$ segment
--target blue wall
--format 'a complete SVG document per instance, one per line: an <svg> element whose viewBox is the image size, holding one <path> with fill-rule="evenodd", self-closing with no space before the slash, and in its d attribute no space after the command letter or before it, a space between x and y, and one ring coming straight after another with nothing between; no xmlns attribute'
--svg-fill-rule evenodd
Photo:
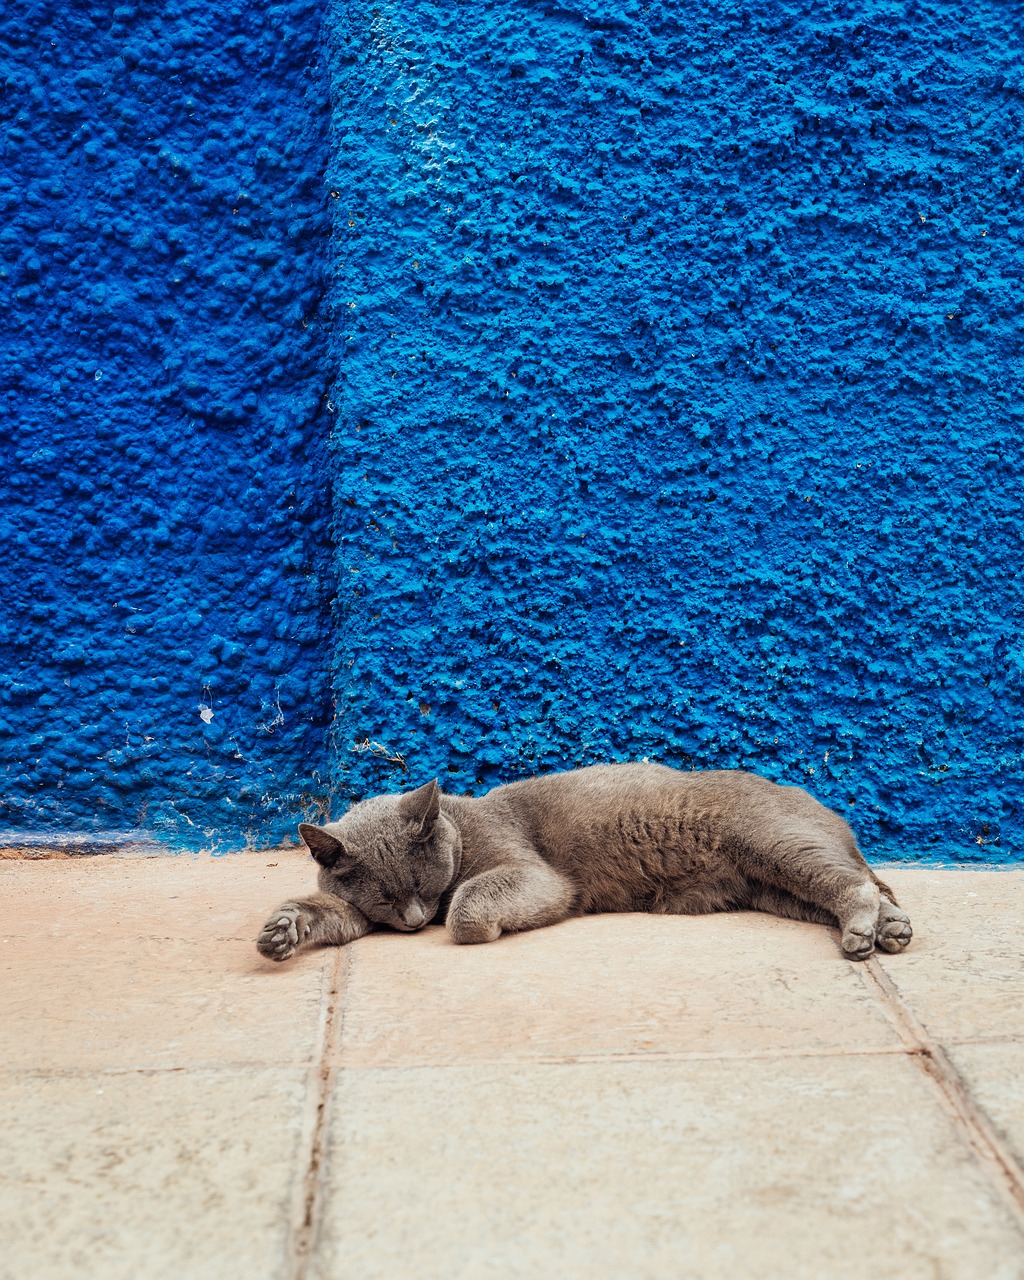
<svg viewBox="0 0 1024 1280"><path fill-rule="evenodd" d="M141 832L179 848L276 840L329 802L440 776L449 788L475 790L544 768L647 756L685 767L746 766L804 785L849 816L870 855L1005 859L1023 854L1024 615L1020 575L1022 66L1010 7L945 3L469 5L320 3L109 5L14 0L0 15L0 266L2 457L0 477L0 827L22 834Z"/></svg>
<svg viewBox="0 0 1024 1280"><path fill-rule="evenodd" d="M293 832L297 811L315 812L326 788L330 595L323 324L318 313L326 248L326 77L318 62L319 8L308 0L253 5L171 0L158 6L13 0L0 16L0 82L4 128L0 146L0 410L4 422L0 484L0 599L0 826L55 838L58 831L141 831L173 845L213 846Z"/></svg>
<svg viewBox="0 0 1024 1280"><path fill-rule="evenodd" d="M646 756L684 767L745 766L803 785L849 816L871 855L1003 859L1024 853L1021 709L1024 650L1020 566L1022 65L1011 7L952 3L483 5L381 4L372 12L337 0L328 13L335 109L330 178L336 201L333 353L339 584L346 610L334 664L339 709L335 780L344 795L440 776L449 787L475 790L543 768Z"/></svg>

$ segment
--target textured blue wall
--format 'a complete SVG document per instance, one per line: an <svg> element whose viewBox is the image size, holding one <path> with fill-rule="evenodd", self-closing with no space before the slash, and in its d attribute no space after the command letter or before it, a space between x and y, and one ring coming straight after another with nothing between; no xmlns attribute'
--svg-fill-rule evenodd
<svg viewBox="0 0 1024 1280"><path fill-rule="evenodd" d="M319 5L308 0L253 5L171 0L156 6L13 0L0 15L0 265L2 464L0 475L0 596L0 826L23 832L132 830L193 847L271 838L294 829L296 810L316 811L330 722L328 488L325 470L324 331L317 315L326 250L326 73L318 68Z"/></svg>
<svg viewBox="0 0 1024 1280"><path fill-rule="evenodd" d="M178 846L276 839L325 801L438 775L470 791L542 768L644 755L684 766L746 765L805 785L850 816L870 854L1002 859L1023 854L1024 615L1019 567L1021 182L1024 75L1009 7L944 4L552 5L356 6L336 0L326 19L334 110L329 154L326 71L318 63L319 0L209 6L178 0L153 8L16 0L0 14L0 315L0 448L0 825L19 832L140 830ZM333 473L340 606L333 624L328 483ZM339 703L330 780L327 741L333 698Z"/></svg>
<svg viewBox="0 0 1024 1280"><path fill-rule="evenodd" d="M382 4L371 10L338 1L329 12L333 84L335 466L339 582L345 613L336 656L338 790L352 795L440 775L449 787L474 790L542 768L648 756L681 766L747 766L803 785L850 817L870 854L1000 859L1023 855L1020 318L1023 73L1012 6L946 3L550 4Z"/></svg>

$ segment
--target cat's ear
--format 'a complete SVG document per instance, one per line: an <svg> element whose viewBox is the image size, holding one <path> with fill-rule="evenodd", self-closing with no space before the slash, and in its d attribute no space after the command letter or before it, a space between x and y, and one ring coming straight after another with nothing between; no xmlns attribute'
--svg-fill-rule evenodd
<svg viewBox="0 0 1024 1280"><path fill-rule="evenodd" d="M415 839L422 840L429 838L440 812L440 789L435 779L414 791L404 794L399 801L399 812L408 820L416 825Z"/></svg>
<svg viewBox="0 0 1024 1280"><path fill-rule="evenodd" d="M322 867L340 869L338 864L351 860L342 843L322 828L306 823L301 823L298 829L301 837L311 852L312 856Z"/></svg>

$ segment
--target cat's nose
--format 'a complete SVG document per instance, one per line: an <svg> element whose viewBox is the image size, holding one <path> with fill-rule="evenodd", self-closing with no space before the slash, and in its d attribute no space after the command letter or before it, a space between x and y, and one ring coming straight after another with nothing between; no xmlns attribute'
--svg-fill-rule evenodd
<svg viewBox="0 0 1024 1280"><path fill-rule="evenodd" d="M426 917L421 904L417 901L406 906L401 913L403 921L409 929L417 929L426 923Z"/></svg>

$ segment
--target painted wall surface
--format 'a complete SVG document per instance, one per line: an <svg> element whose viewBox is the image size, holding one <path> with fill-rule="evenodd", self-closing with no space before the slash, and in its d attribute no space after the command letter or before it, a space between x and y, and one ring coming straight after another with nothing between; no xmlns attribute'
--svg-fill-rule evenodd
<svg viewBox="0 0 1024 1280"><path fill-rule="evenodd" d="M536 770L645 756L683 767L745 766L803 785L851 819L869 855L1001 859L1022 855L1021 327L1020 308L1024 69L1011 6L952 3L790 3L380 4L372 10L336 0L328 15L334 110L333 444L339 583L345 614L334 665L339 709L335 779L342 796L418 783L437 772L451 789L477 790Z"/></svg>
<svg viewBox="0 0 1024 1280"><path fill-rule="evenodd" d="M142 832L177 848L274 841L327 803L440 775L450 789L476 790L541 769L647 756L685 767L747 766L804 785L849 816L870 855L998 860L1022 856L1024 639L1020 565L1022 64L1009 7L938 3L677 5L331 5L320 34L322 0L146 6L15 0L0 13L0 298L0 828L23 834Z"/></svg>
<svg viewBox="0 0 1024 1280"><path fill-rule="evenodd" d="M178 0L152 5L13 0L0 13L0 266L2 462L0 472L0 731L0 827L22 832L140 830L174 847L270 840L294 829L297 808L314 811L323 789L330 715L328 505L324 449L324 330L317 316L326 251L326 79L318 64L319 8L313 0L215 4Z"/></svg>

